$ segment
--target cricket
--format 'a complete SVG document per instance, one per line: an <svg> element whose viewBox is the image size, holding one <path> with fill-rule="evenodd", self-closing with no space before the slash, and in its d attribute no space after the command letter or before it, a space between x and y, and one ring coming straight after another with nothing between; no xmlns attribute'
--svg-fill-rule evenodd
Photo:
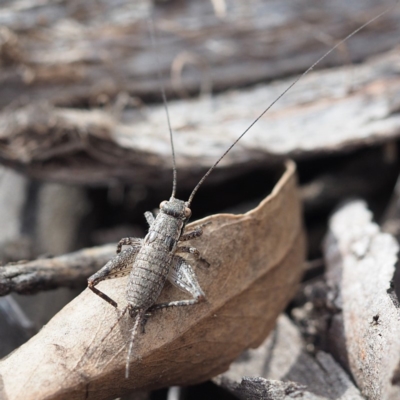
<svg viewBox="0 0 400 400"><path fill-rule="evenodd" d="M127 312L134 321L126 360L125 377L129 378L129 367L134 345L140 326L144 329L144 324L154 311L171 307L193 306L206 300L206 294L200 286L195 273L193 267L182 255L191 255L198 262L211 267L196 248L183 245L189 240L201 238L206 224L201 225L192 231L187 231L186 226L192 214L191 207L196 193L204 181L227 154L238 142L268 111L279 100L296 84L327 56L361 30L394 8L398 3L368 21L348 35L331 48L288 86L248 127L229 147L222 155L210 168L195 187L187 201L176 198L177 178L173 133L168 112L167 101L164 88L161 83L161 91L169 128L173 165L173 186L170 199L161 202L156 217L150 211L144 214L149 227L148 232L144 239L129 237L121 239L117 246L117 255L102 268L88 279L88 288L112 306L118 309L118 304L111 298L96 287L101 281L129 275L126 291L127 306L123 310L112 330ZM188 300L179 300L166 303L156 303L167 280L183 292L189 294L192 298ZM130 246L122 251L122 246Z"/></svg>

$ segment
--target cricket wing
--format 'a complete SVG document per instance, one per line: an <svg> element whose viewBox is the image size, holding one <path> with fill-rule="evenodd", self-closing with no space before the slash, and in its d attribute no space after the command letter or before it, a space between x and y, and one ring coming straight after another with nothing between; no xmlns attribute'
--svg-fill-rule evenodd
<svg viewBox="0 0 400 400"><path fill-rule="evenodd" d="M185 292L189 294L194 298L200 300L205 299L205 295L199 284L196 276L191 266L187 262L186 260L179 256L174 256L172 268L171 268L168 276L168 280L175 286Z"/></svg>

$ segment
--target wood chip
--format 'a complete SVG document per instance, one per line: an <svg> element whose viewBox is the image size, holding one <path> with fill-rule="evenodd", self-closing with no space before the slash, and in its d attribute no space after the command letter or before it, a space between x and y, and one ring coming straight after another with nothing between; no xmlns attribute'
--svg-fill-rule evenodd
<svg viewBox="0 0 400 400"><path fill-rule="evenodd" d="M373 216L363 201L355 201L345 205L332 216L324 247L327 270L326 276L330 291L329 295L338 311L333 317L330 332L330 338L337 357L351 372L359 388L368 399L400 399L400 390L398 384L400 353L400 321L399 306L391 284L398 260L397 255L399 248L397 243L391 235L381 232L378 225L372 221Z"/></svg>
<svg viewBox="0 0 400 400"><path fill-rule="evenodd" d="M213 379L218 384L230 390L241 398L252 399L259 399L258 393L267 393L266 399L276 400L293 398L294 394L302 395L304 399L355 400L362 400L363 398L346 373L334 360L331 355L324 352L318 352L315 358L306 351L304 342L298 329L287 316L281 315L278 320L276 328L259 348L245 352L232 364L227 372Z"/></svg>
<svg viewBox="0 0 400 400"><path fill-rule="evenodd" d="M312 0L304 0L301 7L289 0L266 3L261 0L254 0L248 7L236 2L230 5L224 18L218 16L209 1L181 4L166 3L158 6L149 0L132 1L123 0L99 5L94 1L88 1L72 11L68 3L46 1L25 3L23 9L5 3L0 19L0 60L2 92L0 109L18 99L29 102L36 100L49 100L53 103L68 105L104 104L118 97L118 93L127 92L134 97L159 97L157 71L161 71L168 96L184 95L188 93L198 93L200 88L221 90L272 79L304 70L330 46L367 20L394 3L390 0L381 0L378 4L372 0L361 0L351 5L345 0L322 0L317 4ZM360 33L324 61L323 65L334 65L359 61L366 57L386 50L398 44L400 8L395 9ZM146 19L151 13L156 20L158 48L158 61L149 37Z"/></svg>
<svg viewBox="0 0 400 400"><path fill-rule="evenodd" d="M400 61L396 52L391 52L361 65L310 74L287 95L280 100L263 119L262 118L220 164L226 168L217 168L206 183L226 177L232 178L236 174L256 167L263 168L276 162L277 158L289 156L296 158L311 157L325 152L346 151L367 145L392 141L400 135L399 99L396 93L400 92ZM69 182L92 184L108 184L117 180L156 186L170 180L171 160L169 138L166 130L164 109L158 106L150 108L144 116L127 109L121 121L105 111L56 108L50 104L34 104L14 111L0 113L0 155L3 162L38 178ZM210 99L170 102L169 108L174 131L180 187L191 188L205 171L273 100L288 87L292 79L237 92L222 94ZM351 87L346 84L349 76L353 77Z"/></svg>

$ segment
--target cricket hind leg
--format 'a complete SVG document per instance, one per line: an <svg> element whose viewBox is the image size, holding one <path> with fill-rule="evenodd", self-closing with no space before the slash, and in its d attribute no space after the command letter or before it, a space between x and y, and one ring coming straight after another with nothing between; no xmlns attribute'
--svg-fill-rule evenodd
<svg viewBox="0 0 400 400"><path fill-rule="evenodd" d="M94 292L97 295L114 307L117 308L118 306L116 302L104 293L95 287L98 283L104 280L118 278L129 274L137 254L141 246L136 246L127 249L122 252L109 261L105 266L96 273L88 278L88 288Z"/></svg>
<svg viewBox="0 0 400 400"><path fill-rule="evenodd" d="M150 307L147 311L148 314L156 310L171 307L195 305L195 304L206 301L205 295L200 286L193 270L186 260L179 256L175 256L173 264L169 274L168 279L171 283L179 289L191 295L194 299L186 300L182 300L156 304Z"/></svg>

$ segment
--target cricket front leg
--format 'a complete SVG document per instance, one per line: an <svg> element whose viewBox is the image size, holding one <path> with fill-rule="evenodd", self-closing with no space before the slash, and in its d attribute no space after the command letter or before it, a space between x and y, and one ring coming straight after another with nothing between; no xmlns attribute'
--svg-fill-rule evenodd
<svg viewBox="0 0 400 400"><path fill-rule="evenodd" d="M208 225L212 223L211 221L204 223L195 228L193 231L185 232L180 236L179 241L186 241L200 237L203 233L203 228Z"/></svg>
<svg viewBox="0 0 400 400"><path fill-rule="evenodd" d="M117 278L125 276L129 274L138 252L141 246L141 243L140 246L135 246L127 249L123 251L113 258L101 269L96 273L88 278L88 288L94 292L97 295L117 309L117 304L115 301L95 287L98 283L104 280Z"/></svg>
<svg viewBox="0 0 400 400"><path fill-rule="evenodd" d="M159 309L171 307L192 305L206 301L205 295L199 284L196 276L193 270L186 260L176 255L173 260L173 265L168 276L168 280L179 289L191 295L194 298L189 300L172 301L172 302L156 304L149 308L148 313Z"/></svg>

